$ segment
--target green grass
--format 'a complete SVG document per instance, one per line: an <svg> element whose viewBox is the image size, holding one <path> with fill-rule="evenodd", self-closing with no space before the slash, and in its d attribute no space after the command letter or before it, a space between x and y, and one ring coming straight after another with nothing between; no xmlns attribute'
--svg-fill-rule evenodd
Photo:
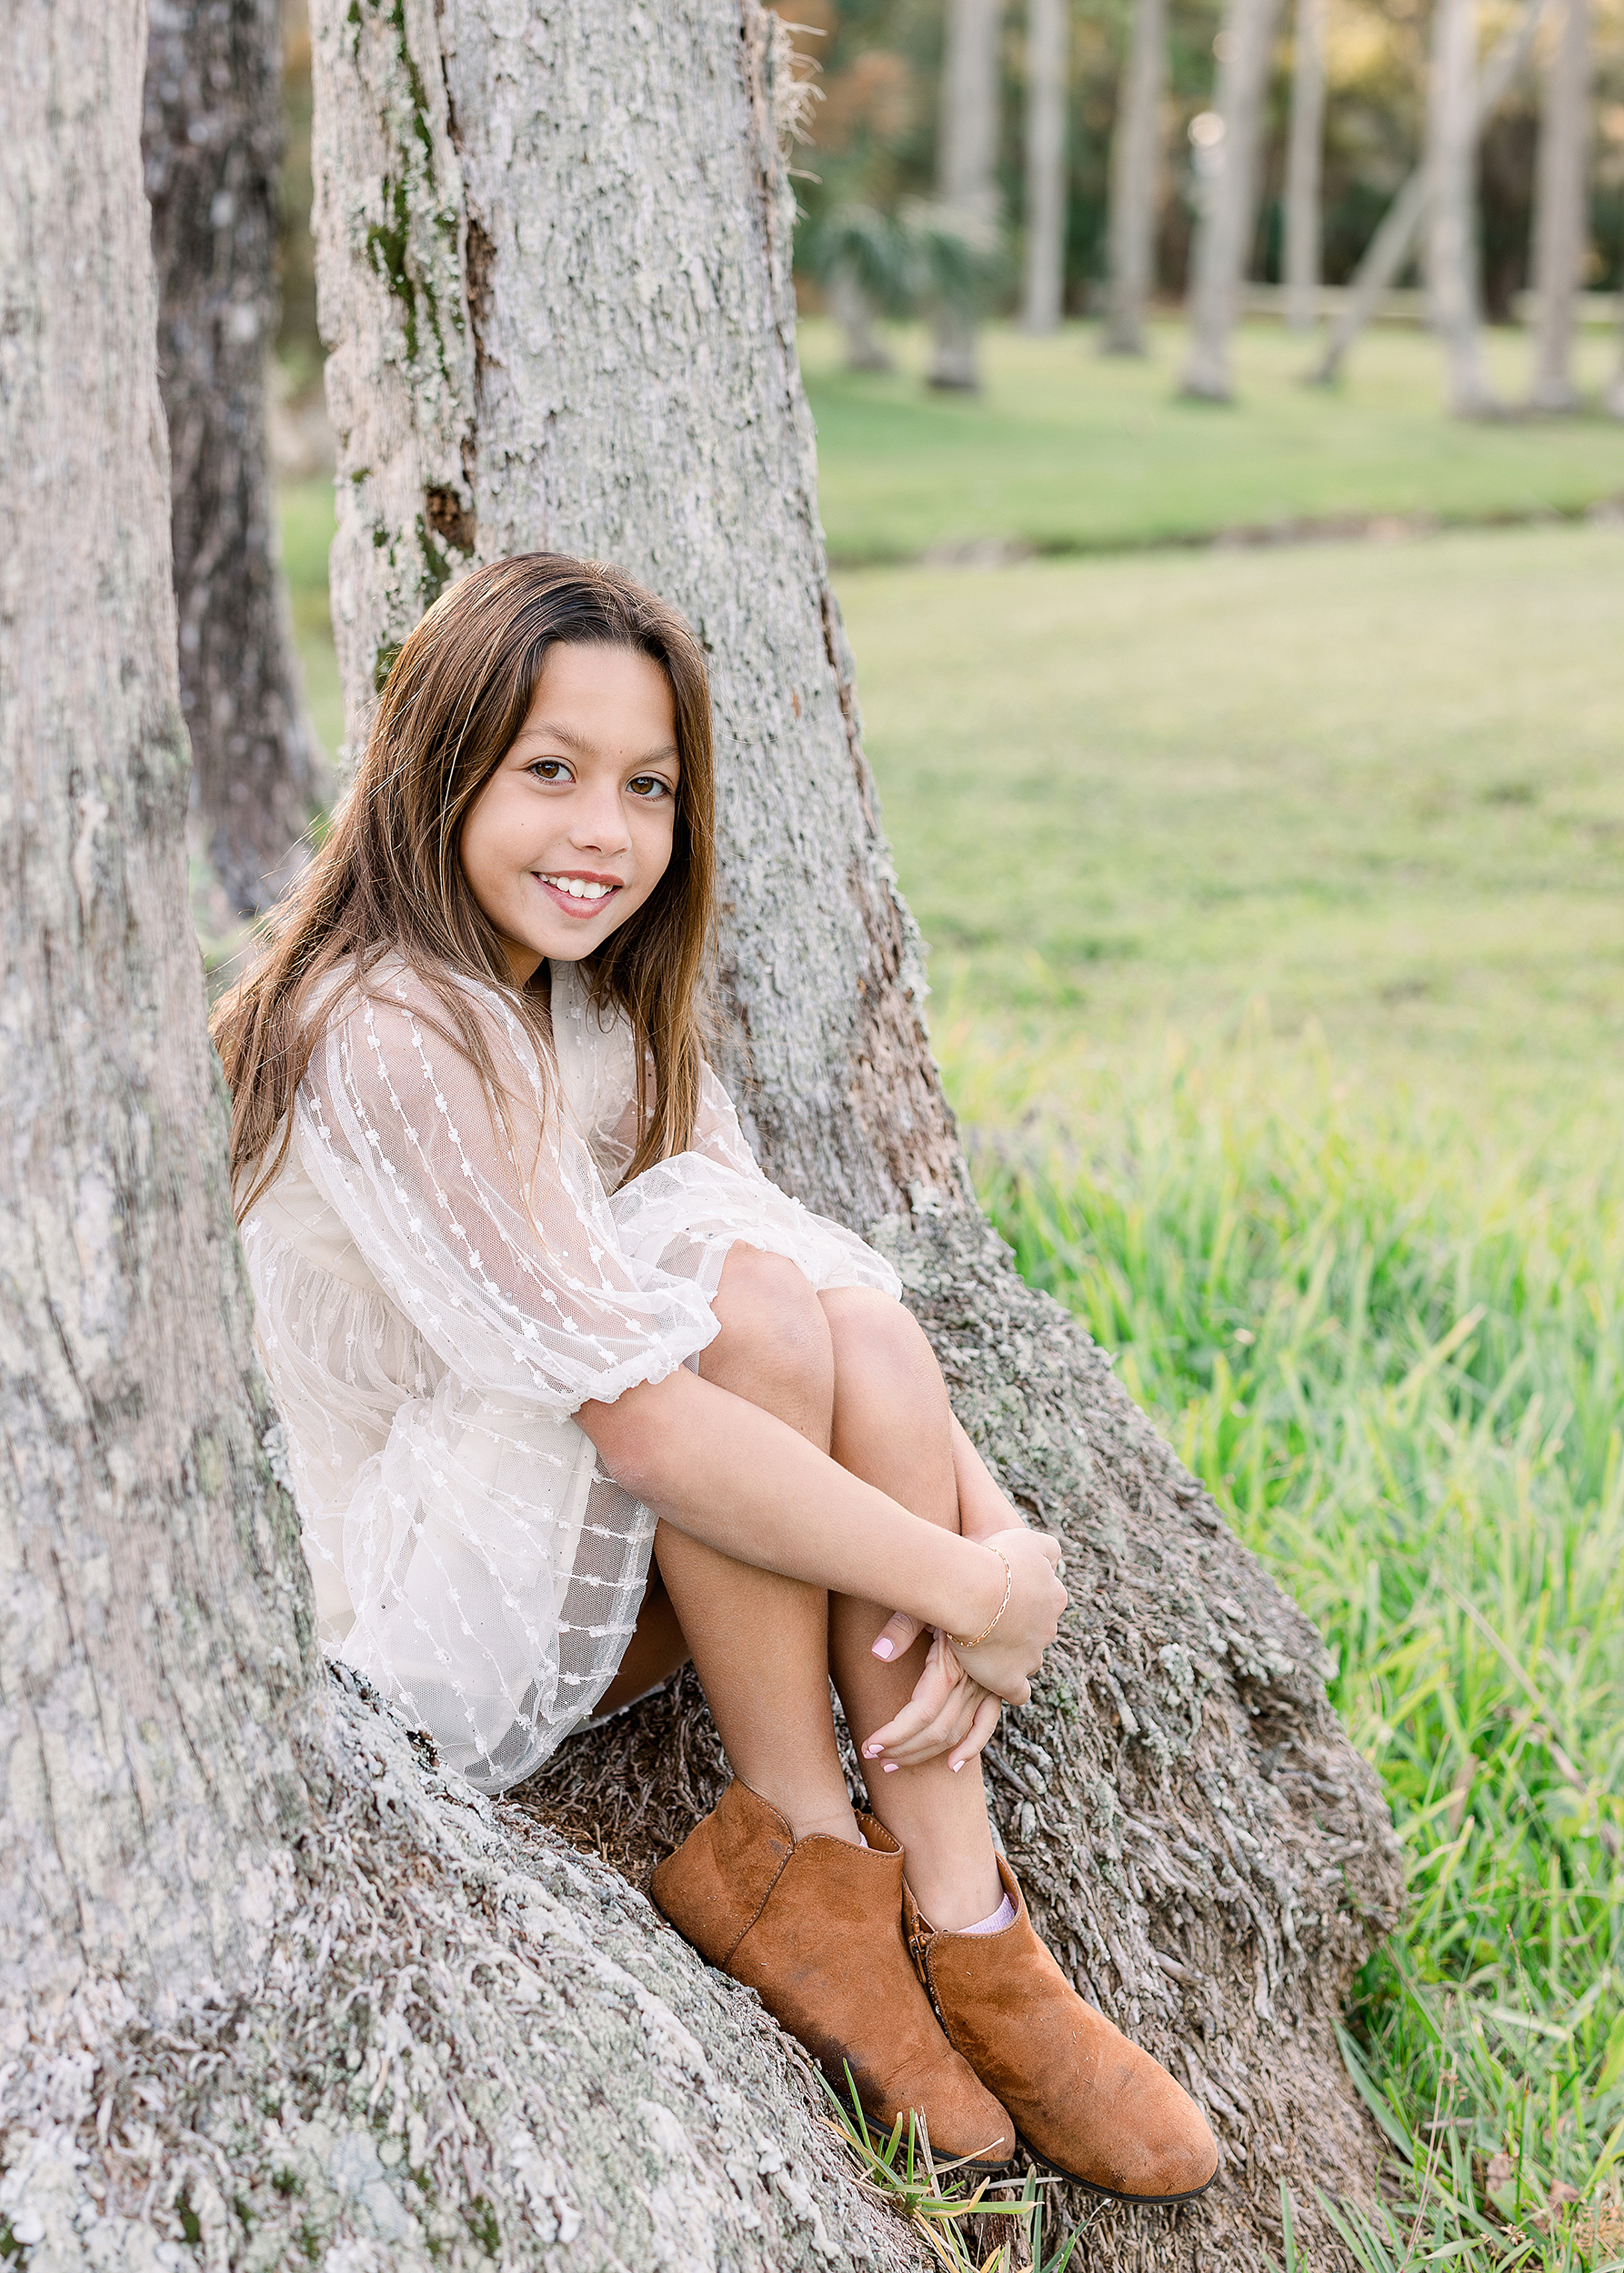
<svg viewBox="0 0 1624 2273"><path fill-rule="evenodd" d="M1233 1034L1248 1000L1262 992L1284 1032L1318 1020L1351 1075L1543 1095L1551 1082L1615 1082L1624 1059L1624 774L1618 758L1624 706L1624 529L1565 526L1452 535L1425 540L1026 564L1004 569L854 571L840 579L872 758L905 889L933 949L932 977L974 1005L991 1038L1018 1032L1036 1054L1083 1030L1099 1050L1134 1055L1169 1022L1193 1034Z"/></svg>
<svg viewBox="0 0 1624 2273"><path fill-rule="evenodd" d="M945 1036L950 1084L971 1132L982 1194L1029 1278L1070 1304L1250 1544L1316 1619L1337 1656L1332 1696L1388 1790L1406 1852L1412 1908L1407 1925L1364 1969L1349 2050L1410 2180L1408 2200L1363 2248L1370 2268L1579 2264L1572 2209L1541 2230L1554 2182L1614 2207L1624 2126L1624 1177L1610 1121L1562 1120L1510 1147L1455 1106L1349 1097L1325 1058L1253 1032L1208 1058L1152 1052L1128 1075L1062 1063L1039 1085L1020 1060L991 1061L966 1019ZM1624 2258L1624 2214L1595 2261Z"/></svg>
<svg viewBox="0 0 1624 2273"><path fill-rule="evenodd" d="M1299 380L1310 352L1277 325L1248 325L1237 338L1238 403L1226 407L1179 400L1175 393L1183 336L1175 324L1158 325L1150 362L1100 357L1094 328L1072 325L1056 337L1034 340L999 325L984 335L985 390L977 398L932 394L921 384L926 342L917 330L897 335L901 369L892 377L846 373L836 327L819 319L800 325L801 357L819 436L821 506L832 556L838 565L901 561L940 548L1011 541L1043 551L1108 550L1342 516L1429 516L1449 521L1573 513L1624 491L1624 424L1599 416L1464 423L1443 415L1439 351L1422 331L1380 326L1361 342L1338 390L1307 388ZM1489 334L1489 357L1508 402L1527 391L1529 344L1525 334ZM1586 334L1579 364L1583 385L1595 396L1618 359L1616 337Z"/></svg>

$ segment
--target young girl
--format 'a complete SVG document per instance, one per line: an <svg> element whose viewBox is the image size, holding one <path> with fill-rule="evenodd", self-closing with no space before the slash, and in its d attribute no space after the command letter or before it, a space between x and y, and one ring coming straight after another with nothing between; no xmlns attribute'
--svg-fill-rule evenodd
<svg viewBox="0 0 1624 2273"><path fill-rule="evenodd" d="M700 1047L697 1002L713 917L711 722L701 651L678 616L612 569L537 555L471 574L434 606L394 663L358 777L261 964L221 1004L214 1026L234 1100L233 1167L263 1357L283 1414L323 1639L435 1738L444 1760L488 1792L516 1783L591 1715L630 1700L693 1656L737 1780L653 1882L660 1910L707 1958L742 1981L883 2124L913 2108L939 2152L996 2167L1017 2144L1105 2193L1178 2201L1210 2182L1217 2149L1194 2102L1072 1990L1032 1929L1016 1879L993 1847L977 1759L1004 1700L1021 1703L1065 1602L1056 1543L1025 1529L951 1416L940 1375L883 1258L767 1181ZM864 1761L873 1814L853 1813L835 1747L830 1674Z"/></svg>

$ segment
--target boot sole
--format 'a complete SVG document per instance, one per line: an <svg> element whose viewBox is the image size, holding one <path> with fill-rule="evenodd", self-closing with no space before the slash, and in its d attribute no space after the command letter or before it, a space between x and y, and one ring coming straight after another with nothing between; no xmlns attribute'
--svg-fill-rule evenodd
<svg viewBox="0 0 1624 2273"><path fill-rule="evenodd" d="M1218 2171L1199 2187L1178 2194L1142 2196L1119 2191L1089 2180L1062 2167L1043 2154L1024 2136L1018 2134L1018 2143L1031 2159L1045 2170L1081 2188L1097 2198L1138 2207L1174 2207L1198 2199L1208 2191L1216 2181Z"/></svg>

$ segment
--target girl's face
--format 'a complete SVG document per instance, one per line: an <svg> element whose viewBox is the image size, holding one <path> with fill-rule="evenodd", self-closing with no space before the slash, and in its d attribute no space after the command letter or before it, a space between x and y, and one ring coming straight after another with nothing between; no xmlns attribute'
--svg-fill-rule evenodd
<svg viewBox="0 0 1624 2273"><path fill-rule="evenodd" d="M670 861L679 772L673 695L663 668L642 652L619 646L557 644L549 649L528 713L516 737L469 810L461 833L461 867L476 901L501 937L516 986L526 985L544 958L575 962L594 951L647 899Z"/></svg>

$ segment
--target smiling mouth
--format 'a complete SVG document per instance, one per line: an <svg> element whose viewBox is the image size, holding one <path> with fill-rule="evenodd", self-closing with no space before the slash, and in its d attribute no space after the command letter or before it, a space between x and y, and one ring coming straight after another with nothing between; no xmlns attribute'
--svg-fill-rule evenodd
<svg viewBox="0 0 1624 2273"><path fill-rule="evenodd" d="M564 911L576 917L588 917L600 912L623 886L620 879L535 872L531 873Z"/></svg>

